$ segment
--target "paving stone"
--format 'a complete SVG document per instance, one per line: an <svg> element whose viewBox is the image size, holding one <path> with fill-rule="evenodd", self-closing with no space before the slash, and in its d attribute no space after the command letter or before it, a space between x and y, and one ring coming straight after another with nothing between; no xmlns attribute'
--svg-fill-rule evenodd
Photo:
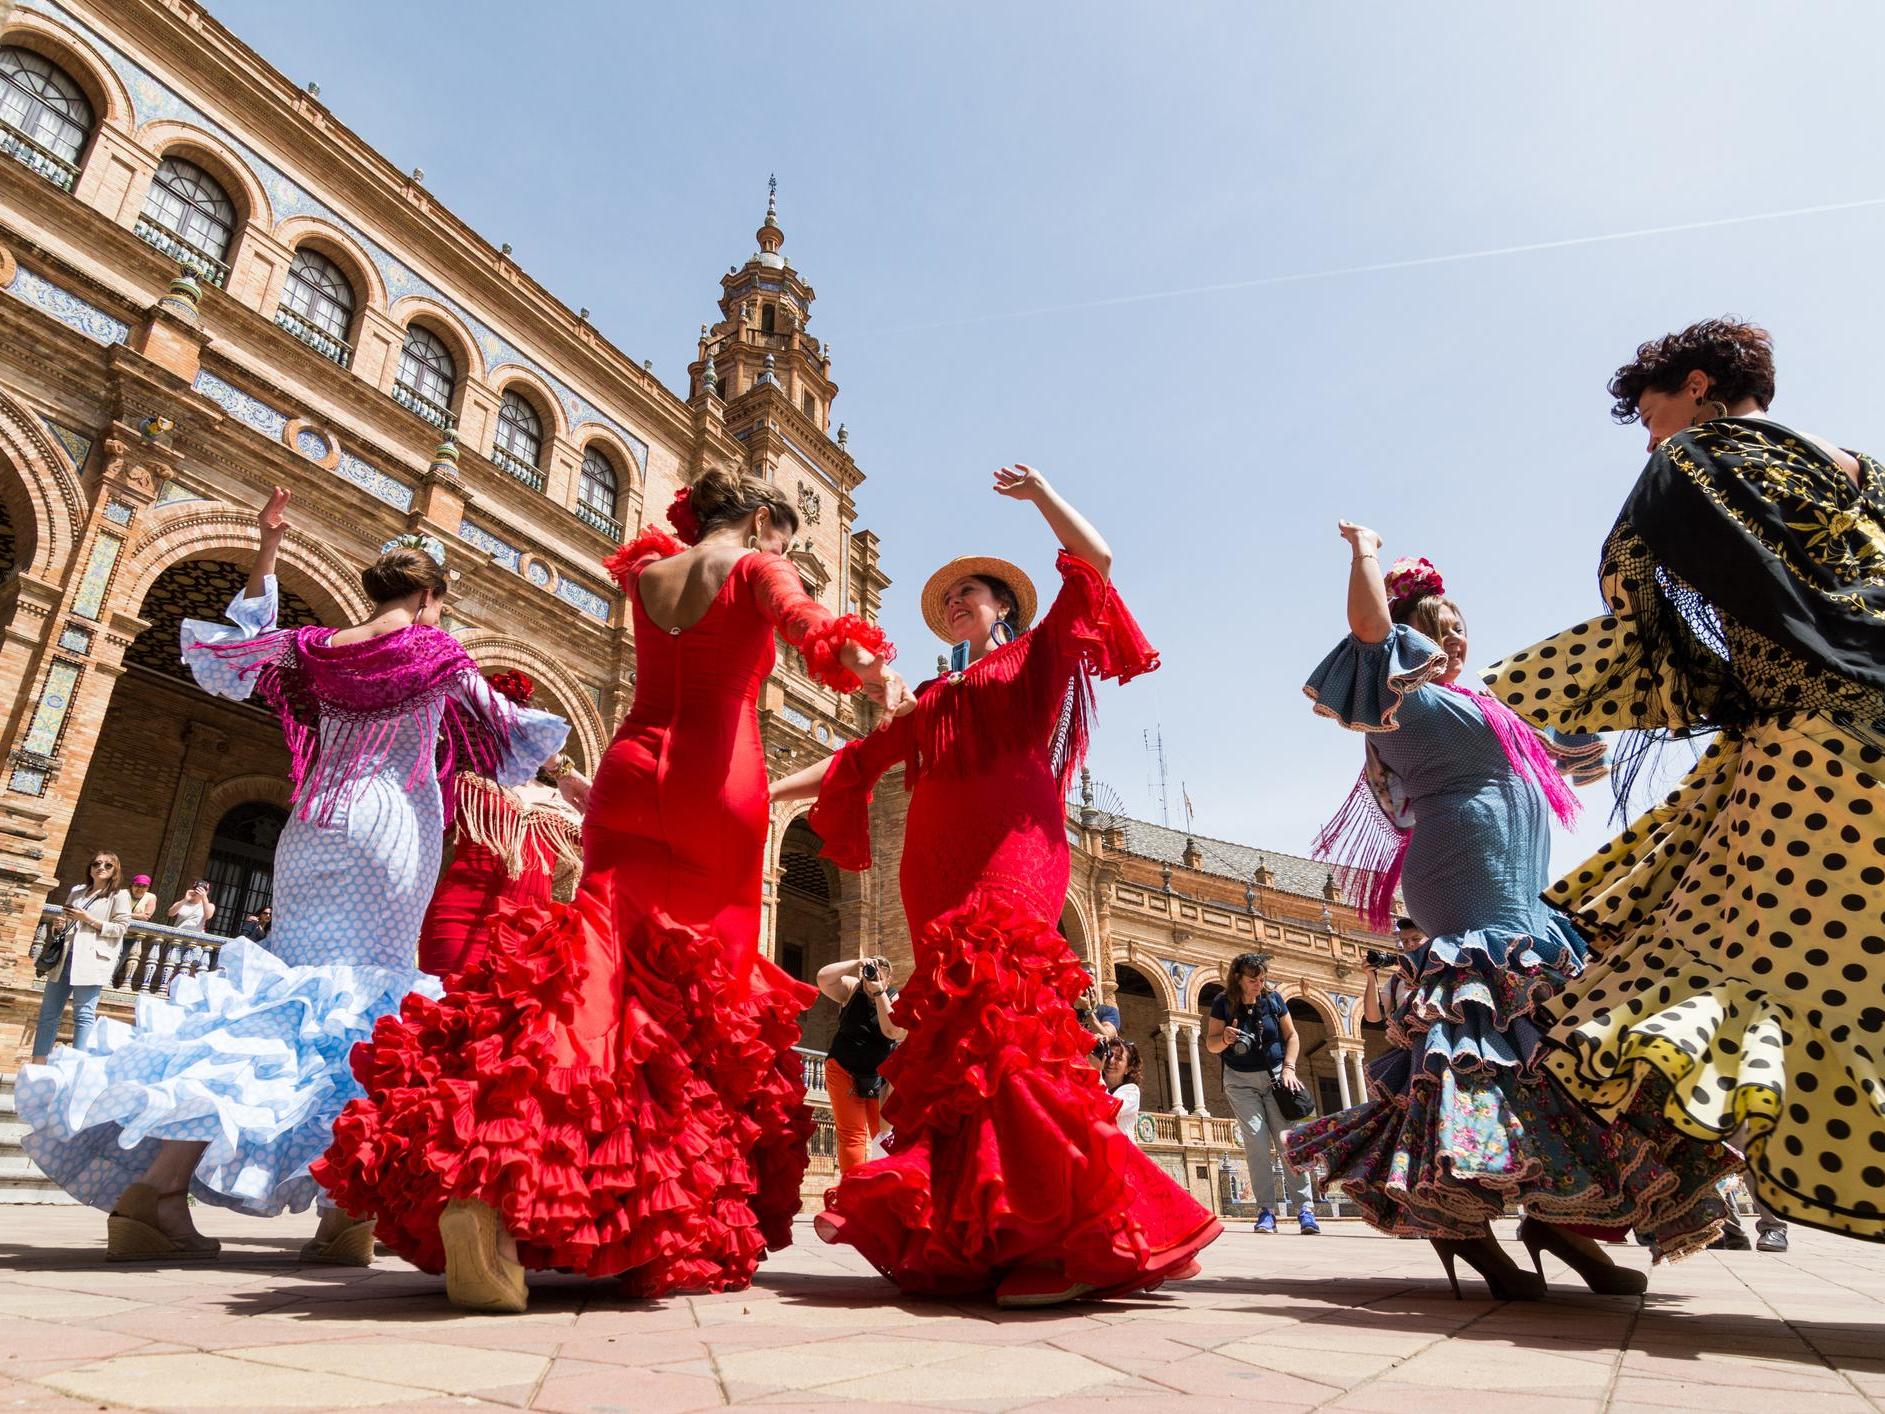
<svg viewBox="0 0 1885 1414"><path fill-rule="evenodd" d="M59 1392L122 1408L163 1410L202 1409L352 1408L380 1405L411 1399L413 1388L340 1375L323 1375L313 1379L305 1371L198 1353L151 1356L127 1356L104 1362L82 1365L41 1378L38 1382Z"/></svg>
<svg viewBox="0 0 1885 1414"><path fill-rule="evenodd" d="M0 1274L0 1408L290 1408L684 1410L753 1403L775 1411L898 1407L994 1414L1017 1410L1137 1411L1254 1409L1453 1414L1700 1409L1719 1414L1885 1409L1885 1248L1801 1232L1785 1261L1726 1263L1716 1254L1655 1271L1647 1300L1594 1297L1561 1277L1545 1302L1453 1301L1426 1248L1344 1228L1325 1243L1262 1242L1232 1234L1211 1251L1208 1276L1138 1299L1005 1313L982 1301L906 1301L848 1250L802 1244L773 1256L753 1290L652 1302L627 1299L616 1284L553 1275L534 1280L528 1314L489 1318L452 1309L438 1279L386 1258L367 1269L331 1273L294 1264L306 1217L223 1224L245 1234L231 1261L157 1270L104 1267L95 1214L75 1208L0 1215L0 1249L29 1255Z"/></svg>

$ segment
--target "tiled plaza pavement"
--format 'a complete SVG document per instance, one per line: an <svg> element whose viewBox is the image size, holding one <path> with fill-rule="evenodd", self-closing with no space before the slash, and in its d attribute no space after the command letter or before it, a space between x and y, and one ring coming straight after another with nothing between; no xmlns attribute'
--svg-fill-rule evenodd
<svg viewBox="0 0 1885 1414"><path fill-rule="evenodd" d="M1647 1300L1591 1297L1548 1263L1557 1299L1530 1305L1452 1299L1429 1249L1332 1222L1320 1238L1230 1232L1205 1255L1205 1276L1149 1298L1022 1315L982 1306L901 1301L848 1250L821 1247L802 1224L799 1244L769 1262L752 1292L627 1304L609 1287L550 1277L535 1284L530 1314L512 1319L458 1315L442 1299L441 1282L384 1257L371 1270L337 1271L295 1265L309 1217L255 1223L209 1211L201 1223L229 1244L216 1265L126 1268L101 1263L102 1216L86 1209L0 1208L0 1407L63 1409L469 1408L666 1411L744 1404L810 1409L873 1403L903 1408L1064 1409L1368 1410L1478 1414L1494 1410L1885 1410L1885 1247L1797 1231L1791 1254L1706 1254L1659 1273Z"/></svg>

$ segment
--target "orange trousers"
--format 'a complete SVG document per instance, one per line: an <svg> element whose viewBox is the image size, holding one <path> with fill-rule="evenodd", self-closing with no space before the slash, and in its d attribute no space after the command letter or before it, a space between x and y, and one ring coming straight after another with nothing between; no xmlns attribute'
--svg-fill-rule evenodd
<svg viewBox="0 0 1885 1414"><path fill-rule="evenodd" d="M837 1165L841 1175L868 1161L870 1142L882 1129L881 1100L860 1098L855 1093L852 1078L835 1060L827 1057L824 1066L827 1092L832 1108L836 1135Z"/></svg>

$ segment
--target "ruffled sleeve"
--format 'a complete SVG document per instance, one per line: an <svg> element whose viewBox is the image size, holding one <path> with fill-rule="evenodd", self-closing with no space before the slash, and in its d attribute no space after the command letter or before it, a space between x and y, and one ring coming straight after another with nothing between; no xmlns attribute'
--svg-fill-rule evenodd
<svg viewBox="0 0 1885 1414"><path fill-rule="evenodd" d="M1095 676L1125 682L1159 667L1159 654L1146 638L1110 580L1086 562L1062 548L1055 564L1063 584L1053 603L1033 633L1036 640L1053 647L1058 661L1054 667L1080 665Z"/></svg>
<svg viewBox="0 0 1885 1414"><path fill-rule="evenodd" d="M1406 625L1393 625L1387 639L1372 645L1348 635L1326 656L1303 687L1318 714L1334 718L1350 729L1371 733L1394 731L1406 697L1434 679L1446 667L1446 654L1428 638Z"/></svg>
<svg viewBox="0 0 1885 1414"><path fill-rule="evenodd" d="M199 686L215 695L238 701L246 700L255 689L259 668L280 659L290 646L291 633L277 628L279 598L276 577L266 576L263 595L251 599L239 593L226 610L227 624L191 619L184 620L181 629L181 655Z"/></svg>
<svg viewBox="0 0 1885 1414"><path fill-rule="evenodd" d="M561 749L571 728L566 720L550 712L521 706L491 687L474 667L452 678L448 691L453 710L447 714L451 732L469 737L471 767L507 786L519 785L531 779L540 765Z"/></svg>
<svg viewBox="0 0 1885 1414"><path fill-rule="evenodd" d="M760 612L775 625L782 636L803 655L812 678L841 693L857 692L862 682L842 661L841 650L849 642L889 662L896 652L881 628L855 614L833 615L806 593L796 571L784 557L766 552L747 556L750 580Z"/></svg>
<svg viewBox="0 0 1885 1414"><path fill-rule="evenodd" d="M651 526L633 540L624 544L603 561L603 568L626 594L634 593L635 577L647 563L681 553L686 547L671 535Z"/></svg>
<svg viewBox="0 0 1885 1414"><path fill-rule="evenodd" d="M872 867L868 814L875 785L892 766L909 760L915 751L917 712L898 717L889 725L843 747L833 757L807 822L824 842L823 855L842 868L856 873Z"/></svg>

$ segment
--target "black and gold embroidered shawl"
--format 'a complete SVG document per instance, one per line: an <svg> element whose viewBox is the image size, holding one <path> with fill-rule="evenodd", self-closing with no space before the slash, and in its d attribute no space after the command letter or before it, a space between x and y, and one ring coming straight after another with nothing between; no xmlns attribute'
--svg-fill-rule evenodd
<svg viewBox="0 0 1885 1414"><path fill-rule="evenodd" d="M1675 709L1665 717L1645 707L1645 738L1657 740L1707 729L1743 729L1759 719L1799 711L1826 712L1869 738L1885 736L1885 466L1861 455L1861 485L1855 482L1819 445L1779 424L1755 417L1713 420L1671 437L1653 452L1605 544L1603 579L1614 609L1632 614L1638 642L1637 680L1643 691ZM1627 793L1647 740L1619 753L1619 799Z"/></svg>

